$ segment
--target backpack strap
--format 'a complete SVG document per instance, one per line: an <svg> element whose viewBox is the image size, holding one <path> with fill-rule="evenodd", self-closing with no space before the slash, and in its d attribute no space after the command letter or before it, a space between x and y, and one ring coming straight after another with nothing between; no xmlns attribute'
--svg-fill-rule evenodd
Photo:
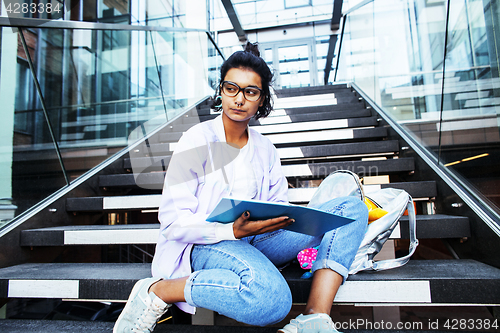
<svg viewBox="0 0 500 333"><path fill-rule="evenodd" d="M412 198L408 194L408 200L407 207L409 219L409 233L410 241L409 250L409 254L405 256L400 258L392 259L377 261L373 261L372 266L372 270L382 270L394 268L402 266L406 264L414 253L418 245L418 240L416 236L416 215Z"/></svg>

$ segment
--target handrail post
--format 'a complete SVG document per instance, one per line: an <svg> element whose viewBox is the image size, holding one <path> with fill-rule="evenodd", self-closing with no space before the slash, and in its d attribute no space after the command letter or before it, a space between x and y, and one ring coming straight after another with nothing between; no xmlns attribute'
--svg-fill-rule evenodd
<svg viewBox="0 0 500 333"><path fill-rule="evenodd" d="M337 58L335 71L334 80L332 81L336 82L337 78L338 68L340 59L341 51L343 40L345 28L345 24L347 17L347 15L343 15L342 20L342 25L341 34L338 51L337 54Z"/></svg>

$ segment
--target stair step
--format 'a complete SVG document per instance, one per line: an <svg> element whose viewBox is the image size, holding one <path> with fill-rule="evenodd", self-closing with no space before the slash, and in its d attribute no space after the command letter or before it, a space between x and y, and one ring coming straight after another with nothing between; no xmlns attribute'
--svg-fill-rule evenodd
<svg viewBox="0 0 500 333"><path fill-rule="evenodd" d="M402 172L409 172L414 170L414 158L393 158L395 159L375 160L363 160L313 163L295 164L287 164L285 159L282 168L285 176L289 178L306 178L310 177L315 178L325 177L332 172L339 170L350 170L362 176L384 175ZM99 177L99 186L104 187L133 187L138 186L153 189L162 189L164 181L165 172L152 172L150 173L141 173L136 180L134 174L104 175ZM284 153L288 153L287 157L294 157L298 159L303 159L298 154L300 151L295 152L291 150ZM153 171L160 171L164 169L160 162L148 168ZM140 163L147 163L150 159L142 159ZM160 160L161 156L156 159ZM157 185L153 187L149 186Z"/></svg>
<svg viewBox="0 0 500 333"><path fill-rule="evenodd" d="M359 97L350 91L340 91L338 92L326 92L322 94L288 96L275 98L273 108L276 110L290 108L303 107L311 108L321 106L328 106L341 105L345 106L359 101ZM208 106L195 109L198 116L206 116L214 113L215 111Z"/></svg>
<svg viewBox="0 0 500 333"><path fill-rule="evenodd" d="M354 118L350 112L340 112L338 115L334 113L325 113L305 114L285 116L270 117L256 121L252 120L249 124L261 133L268 133L273 132L273 129L278 129L278 132L289 132L294 131L293 127L299 127L298 131L305 131L308 127L314 129L334 128L350 128L371 126L375 126L378 124L375 117L370 117L370 110L354 111L354 116L359 116L359 118ZM186 124L181 123L172 125L162 131L162 133L169 133L163 138L159 141L173 140L179 136L179 134L173 135L170 133L178 133L185 132L200 121L197 121L192 123ZM162 152L168 152L163 145L149 142L149 146L143 145L136 148L131 154L137 153L141 154ZM295 123L302 123L299 125L292 125L294 124L282 125L290 122ZM282 127L276 127L279 123ZM265 128L263 131L259 128ZM271 125L275 126L267 127Z"/></svg>
<svg viewBox="0 0 500 333"><path fill-rule="evenodd" d="M350 276L344 285L340 287L335 302L359 305L377 303L381 305L396 304L454 304L497 304L500 297L500 269L472 260L410 260L405 266L394 269L376 272L363 272ZM294 265L290 271L282 272L291 287L294 302L303 303L307 301L309 288L311 281L299 279L303 271Z"/></svg>
<svg viewBox="0 0 500 333"><path fill-rule="evenodd" d="M313 131L294 133L271 134L265 135L276 147L294 146L298 144L302 144L309 143L314 144L319 142L330 143L343 140L356 140L369 139L382 138L387 136L387 132L386 128L378 127L373 128L350 129L337 129Z"/></svg>
<svg viewBox="0 0 500 333"><path fill-rule="evenodd" d="M112 331L114 323L110 322L88 321L45 320L34 320L30 319L22 320L6 319L8 320L0 320L0 331L4 333L29 333L33 332L40 333L68 333L83 332L104 333L108 333Z"/></svg>
<svg viewBox="0 0 500 333"><path fill-rule="evenodd" d="M340 170L349 170L356 173L361 176L375 176L403 172L409 172L414 170L414 158L398 158L396 159L379 160L357 161L323 162L319 163L299 164L293 164L283 165L282 168L284 175L289 178L305 178L309 177L314 178L326 177L332 172Z"/></svg>
<svg viewBox="0 0 500 333"><path fill-rule="evenodd" d="M183 133L181 132L172 132L170 133L160 133L159 138L159 142L167 143L176 142L180 139Z"/></svg>
<svg viewBox="0 0 500 333"><path fill-rule="evenodd" d="M333 129L348 128L367 127L378 126L377 117L362 117L364 118L340 119L316 120L311 119L301 122L287 123L260 125L255 125L250 127L262 134L277 133L302 132L309 131L315 131ZM190 128L189 125L179 125L179 128L175 127L170 128L171 132L164 132L163 134L181 133ZM166 135L165 137L170 137L170 135Z"/></svg>
<svg viewBox="0 0 500 333"><path fill-rule="evenodd" d="M142 169L147 168L150 172L155 171L165 171L171 159L171 155L164 155L152 153L147 155L150 155L146 157L141 157L127 158L123 159L123 168L126 170L132 170L134 166ZM102 186L107 186L105 185L99 185ZM133 165L131 164L133 160ZM100 178L106 176L101 176Z"/></svg>
<svg viewBox="0 0 500 333"><path fill-rule="evenodd" d="M303 107L329 106L334 105L344 105L348 104L355 103L359 101L359 97L352 93L343 91L345 92L328 93L316 95L304 95L281 97L274 99L274 103L273 108L277 109Z"/></svg>
<svg viewBox="0 0 500 333"><path fill-rule="evenodd" d="M367 156L371 156L394 155L399 149L399 144L397 140L386 140L382 141L360 142L351 142L332 144L315 145L294 147L282 148L277 149L279 155L283 163L288 159L314 158L323 157L339 158L354 157L359 158Z"/></svg>
<svg viewBox="0 0 500 333"><path fill-rule="evenodd" d="M472 260L411 260L408 264L399 268L377 272L363 272L350 276L338 291L335 302L359 305L377 303L382 305L403 304L426 305L435 304L497 304L500 297L500 269ZM123 301L127 299L136 280L151 276L151 264L93 263L53 263L49 264L24 264L0 269L0 298L60 298L65 299ZM294 303L306 303L312 281L299 278L303 272L298 265L291 265L282 272L290 286Z"/></svg>
<svg viewBox="0 0 500 333"><path fill-rule="evenodd" d="M187 124L194 124L205 121L209 120L214 119L221 113L218 112L216 113L214 113L206 115L199 115L186 117L182 118L182 123Z"/></svg>
<svg viewBox="0 0 500 333"><path fill-rule="evenodd" d="M179 124L174 124L162 129L162 133L180 132L184 132L186 131L195 125L197 124L195 123L187 123L189 124L181 123L177 123Z"/></svg>
<svg viewBox="0 0 500 333"><path fill-rule="evenodd" d="M430 239L453 238L462 238L471 236L470 230L470 226L468 217L462 216L455 216L436 214L431 215L417 215L417 225L416 230L418 239ZM409 229L408 216L402 216L399 223L400 234L396 229L391 236L391 238L396 239L402 238L403 239L409 239Z"/></svg>
<svg viewBox="0 0 500 333"><path fill-rule="evenodd" d="M357 101L359 102L347 104L338 104L322 106L308 107L292 107L284 108L287 115L297 114L318 113L322 113L324 112L329 113L333 113L347 111L355 111L366 110L366 107L364 103Z"/></svg>
<svg viewBox="0 0 500 333"><path fill-rule="evenodd" d="M395 188L405 190L414 200L434 198L437 194L436 182L432 181L419 181L417 182L396 182L384 184L372 184L363 186L366 193L367 193L384 188ZM297 203L306 203L310 201L317 189L316 187L312 187L308 188L288 188L288 198L290 202Z"/></svg>
<svg viewBox="0 0 500 333"><path fill-rule="evenodd" d="M56 246L79 245L103 245L126 244L154 244L158 241L160 223L153 224L139 224L117 225L97 225L65 226L25 230L21 232L20 246Z"/></svg>
<svg viewBox="0 0 500 333"><path fill-rule="evenodd" d="M82 332L107 333L112 331L114 324L113 322L85 321L47 320L26 320L8 319L6 320L0 320L0 331L4 333L68 333ZM175 325L165 323L161 323L154 328L154 333L276 333L277 328L275 324L273 327L230 326ZM379 329L375 330L353 329L341 329L345 333L394 333L394 330L387 330ZM413 322L411 327L420 328L425 328L430 325L426 323ZM419 329L418 332L425 333L444 333L448 331L426 330ZM415 333L415 330L402 330L398 329L397 333ZM460 333L469 332L471 331L453 330L453 332ZM351 325L348 321L343 323L347 325ZM353 326L351 327L357 327L357 324Z"/></svg>
<svg viewBox="0 0 500 333"><path fill-rule="evenodd" d="M314 121L334 119L354 119L366 117L371 117L371 110L367 109L360 109L358 110L327 112L308 113L292 114L287 114L286 110L274 110L268 117L257 120L252 120L248 123L251 125L262 125L276 123L286 123L295 122Z"/></svg>
<svg viewBox="0 0 500 333"><path fill-rule="evenodd" d="M305 95L309 95L327 93L339 91L351 91L349 86L346 84L338 84L334 85L328 85L316 86L306 87L290 88L278 89L273 92L279 97L292 96Z"/></svg>
<svg viewBox="0 0 500 333"><path fill-rule="evenodd" d="M138 156L141 157L145 156L149 156L152 154L160 156L165 155L171 155L173 151L171 150L172 148L170 144L166 143L153 143L149 142L149 145L145 144L141 144L129 152L129 155L132 157Z"/></svg>
<svg viewBox="0 0 500 333"><path fill-rule="evenodd" d="M54 246L77 245L100 245L123 244L155 244L158 239L160 226L158 222L154 224L105 225L62 226L58 227L24 230L21 233L20 246ZM444 238L457 238L470 237L469 221L467 217L442 215L417 215L417 238L422 239L427 238L431 239ZM400 223L391 236L392 239L409 239L408 226L408 216L402 216Z"/></svg>
<svg viewBox="0 0 500 333"><path fill-rule="evenodd" d="M274 124L255 126L251 127L262 134L299 132L312 131L322 131L330 129L352 128L363 127L369 127L378 125L377 118L375 117L363 117L365 118L344 119L324 120L279 124Z"/></svg>
<svg viewBox="0 0 500 333"><path fill-rule="evenodd" d="M257 120L251 119L249 123L250 126L261 126L271 124L292 123L342 119L350 120L352 125L348 127L357 127L353 121L359 118L371 117L371 111L367 109L362 109L351 111L325 112L311 113L310 112L297 114L287 114L286 110L282 109L283 110L274 110L268 117ZM215 114L211 114L205 118L198 118L193 116L189 117L190 121L188 122L178 122L167 127L162 131L163 133L174 132L184 132L196 124L202 121L215 118L219 113Z"/></svg>
<svg viewBox="0 0 500 333"><path fill-rule="evenodd" d="M281 115L289 115L314 114L318 113L331 114L335 117L340 118L345 118L345 112L352 112L352 116L346 116L349 117L358 117L357 111L362 115L366 114L371 115L371 111L366 108L364 103L357 101L356 103L344 104L346 103L321 106L299 107L289 107L281 109L276 109L271 113L269 117ZM221 113L212 111L211 113L206 112L206 115L202 114L193 116L183 117L182 122L185 123L195 123L205 121L216 117ZM339 116L335 115L339 112Z"/></svg>
<svg viewBox="0 0 500 333"><path fill-rule="evenodd" d="M349 128L349 121L324 120L326 121L306 122L295 124L283 124L260 126L252 127L256 130L260 132L270 139L273 144L287 144L303 142L314 142L368 138L385 137L387 134L386 128L381 127L369 128ZM176 142L182 137L182 132L168 132L159 134L159 142ZM352 124L370 123L374 125L361 125L361 127L366 126L372 126L376 125L376 119L368 118L361 118L351 121Z"/></svg>
<svg viewBox="0 0 500 333"><path fill-rule="evenodd" d="M164 182L165 174L164 172L152 172L150 173L145 173L138 175L137 180L133 174L125 174L107 175L99 176L99 186L108 188L113 187L124 187L128 188L137 186L143 188L162 190Z"/></svg>
<svg viewBox="0 0 500 333"><path fill-rule="evenodd" d="M397 140L386 140L382 141L344 143L340 144L329 144L305 146L282 148L276 149L282 160L291 159L316 158L320 157L339 158L353 157L358 158L370 156L383 156L392 155L399 150L399 144ZM134 165L147 166L152 165L150 156L154 156L155 161L160 167L152 170L162 170L160 160L163 159L168 166L169 156L172 152L168 150L170 144L151 144L148 148L144 145L136 151L129 152L134 160ZM124 160L124 169L131 169L131 162L129 157Z"/></svg>
<svg viewBox="0 0 500 333"><path fill-rule="evenodd" d="M114 322L84 321L48 320L17 320L9 319L7 320L0 320L0 332L5 333L72 333L81 332L104 333L111 333L114 325ZM276 333L277 327L257 327L235 326L229 326L173 325L164 323L157 325L154 330L154 333ZM366 331L359 330L355 332L364 333Z"/></svg>

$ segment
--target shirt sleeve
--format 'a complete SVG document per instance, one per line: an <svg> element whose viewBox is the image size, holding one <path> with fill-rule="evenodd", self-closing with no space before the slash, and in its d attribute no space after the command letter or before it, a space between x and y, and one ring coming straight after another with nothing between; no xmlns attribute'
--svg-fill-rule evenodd
<svg viewBox="0 0 500 333"><path fill-rule="evenodd" d="M216 236L218 239L225 240L237 240L234 235L233 226L234 223L216 223Z"/></svg>
<svg viewBox="0 0 500 333"><path fill-rule="evenodd" d="M202 135L186 132L177 145L176 150L172 156L166 175L159 211L159 218L161 225L161 234L169 241L197 244L211 244L230 239L235 239L229 230L232 226L206 221L209 215L199 209L200 203L196 194L200 181L204 176L204 167L207 162L209 153L207 145Z"/></svg>

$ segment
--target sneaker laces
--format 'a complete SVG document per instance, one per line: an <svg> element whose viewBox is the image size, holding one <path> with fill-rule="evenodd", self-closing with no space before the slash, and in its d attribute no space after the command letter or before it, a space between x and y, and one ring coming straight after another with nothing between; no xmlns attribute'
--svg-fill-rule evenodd
<svg viewBox="0 0 500 333"><path fill-rule="evenodd" d="M151 301L150 306L145 309L141 316L135 324L135 326L132 330L132 332L137 333L142 333L153 332L153 330L156 325L157 320L165 313L166 308L158 305L155 302Z"/></svg>
<svg viewBox="0 0 500 333"><path fill-rule="evenodd" d="M298 327L299 321L296 319L291 319L290 324L290 325L294 325L297 329Z"/></svg>

